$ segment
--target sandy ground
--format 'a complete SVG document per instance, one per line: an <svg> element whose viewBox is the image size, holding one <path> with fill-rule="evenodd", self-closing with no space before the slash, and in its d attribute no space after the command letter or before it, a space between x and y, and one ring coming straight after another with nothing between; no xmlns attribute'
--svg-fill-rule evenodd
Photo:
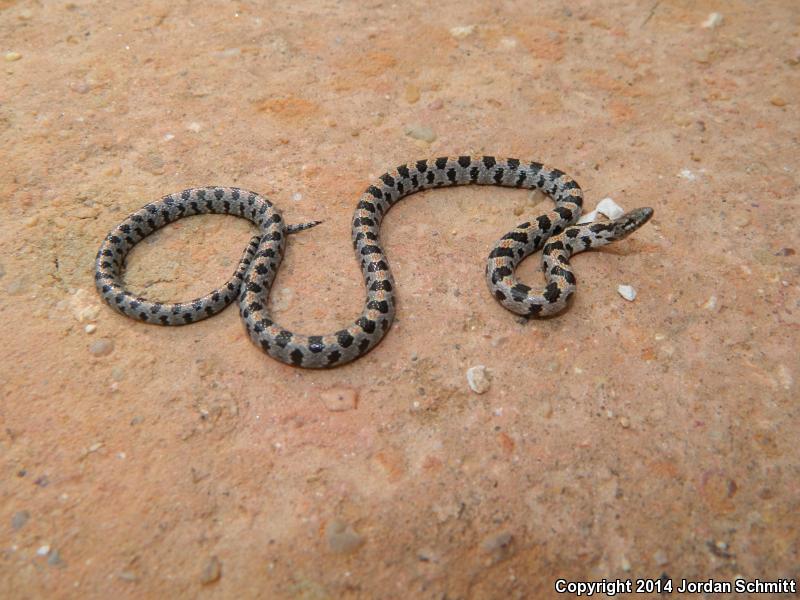
<svg viewBox="0 0 800 600"><path fill-rule="evenodd" d="M534 598L551 596L556 578L774 579L798 577L800 489L798 406L800 299L800 174L800 12L796 0L753 3L742 1L351 2L20 2L0 0L0 316L3 328L0 355L0 596L7 598ZM383 237L399 287L399 319L383 343L361 360L333 371L309 372L278 364L249 343L235 309L183 329L148 326L120 316L101 303L93 287L93 257L102 238L124 215L163 194L198 185L236 185L269 195L290 223L321 218L325 224L292 238L271 301L277 320L293 329L321 333L342 327L360 311L364 290L350 244L349 223L358 196L373 178L394 165L424 157L465 153L516 156L558 166L582 183L589 208L607 195L626 208L653 206L655 219L626 241L575 258L579 290L572 308L559 319L524 323L493 301L483 282L483 261L492 242L515 224L543 211L549 201L522 191L472 187L426 192L400 203L385 221ZM203 293L227 278L253 229L239 218L208 216L182 220L135 248L126 280L152 299L181 300ZM491 389L480 395L470 391L464 373L479 363L491 371ZM519 268L523 281L541 281L535 257ZM629 303L616 292L619 284L633 285L639 296Z"/></svg>

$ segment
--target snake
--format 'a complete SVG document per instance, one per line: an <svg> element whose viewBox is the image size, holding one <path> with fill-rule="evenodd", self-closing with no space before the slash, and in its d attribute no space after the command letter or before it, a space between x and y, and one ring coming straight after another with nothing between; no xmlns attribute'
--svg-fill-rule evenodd
<svg viewBox="0 0 800 600"><path fill-rule="evenodd" d="M208 318L238 299L240 315L249 338L270 356L289 365L307 368L328 368L343 365L363 356L378 344L390 329L395 315L396 286L380 237L381 222L391 207L404 197L426 189L473 184L540 190L554 201L553 209L515 227L492 245L484 273L490 292L505 309L527 318L551 317L563 311L576 290L576 280L568 260L576 254L624 238L647 222L653 214L653 208L637 208L613 220L578 224L584 196L577 182L560 170L539 163L489 156L457 156L421 160L396 167L377 178L359 198L352 221L352 244L364 278L366 297L362 314L345 328L328 334L306 335L287 330L272 319L267 307L268 296L285 250L286 237L318 225L318 221L287 226L279 209L263 195L234 187L198 187L167 195L142 207L119 223L102 241L95 262L95 284L100 295L115 311L142 322L166 325L184 325ZM188 216L207 213L228 214L246 218L258 227L259 233L251 238L231 278L222 286L189 302L168 303L148 300L125 289L123 277L126 258L131 249L145 237L172 222ZM536 291L518 280L514 270L527 256L541 250L545 287Z"/></svg>

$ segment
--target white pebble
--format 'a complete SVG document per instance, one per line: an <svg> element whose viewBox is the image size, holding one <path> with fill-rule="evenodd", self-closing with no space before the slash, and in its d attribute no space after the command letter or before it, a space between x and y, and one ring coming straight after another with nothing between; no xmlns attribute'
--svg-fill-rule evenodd
<svg viewBox="0 0 800 600"><path fill-rule="evenodd" d="M683 169L679 174L679 176L690 181L694 181L698 178L697 177L691 170L687 169Z"/></svg>
<svg viewBox="0 0 800 600"><path fill-rule="evenodd" d="M50 549L50 545L42 545L37 549L36 554L40 556L45 556L49 553Z"/></svg>
<svg viewBox="0 0 800 600"><path fill-rule="evenodd" d="M723 17L720 13L716 12L711 12L708 16L706 20L702 22L701 26L702 28L711 29L715 28L721 25L723 21Z"/></svg>
<svg viewBox="0 0 800 600"><path fill-rule="evenodd" d="M168 133L163 136L163 140L166 141L170 141L175 138L175 135L170 133Z"/></svg>
<svg viewBox="0 0 800 600"><path fill-rule="evenodd" d="M187 129L191 131L196 133L200 131L202 129L202 125L200 123L196 122L191 122L187 125Z"/></svg>
<svg viewBox="0 0 800 600"><path fill-rule="evenodd" d="M717 304L717 298L715 295L711 295L707 300L701 307L707 310L713 310L716 308Z"/></svg>
<svg viewBox="0 0 800 600"><path fill-rule="evenodd" d="M418 125L413 125L406 128L405 132L409 137L429 143L431 143L436 140L436 133L429 127Z"/></svg>
<svg viewBox="0 0 800 600"><path fill-rule="evenodd" d="M291 197L291 200L297 202L301 200L302 200L303 195L299 192L295 192Z"/></svg>
<svg viewBox="0 0 800 600"><path fill-rule="evenodd" d="M596 211L606 216L610 219L616 219L620 217L624 214L624 209L614 202L612 198L608 197L599 201L596 207Z"/></svg>
<svg viewBox="0 0 800 600"><path fill-rule="evenodd" d="M87 334L89 334L93 333L96 329L96 325L94 324L87 324L84 329Z"/></svg>
<svg viewBox="0 0 800 600"><path fill-rule="evenodd" d="M589 213L585 214L579 219L578 224L591 223L597 219L598 214L602 214L612 220L621 217L624 213L624 209L616 203L609 196L599 201L595 209Z"/></svg>
<svg viewBox="0 0 800 600"><path fill-rule="evenodd" d="M457 26L450 29L450 34L454 37L458 39L462 39L467 37L475 31L476 25L468 25L466 26Z"/></svg>
<svg viewBox="0 0 800 600"><path fill-rule="evenodd" d="M626 285L618 285L617 291L623 298L629 301L634 301L636 297L636 290L632 286Z"/></svg>
<svg viewBox="0 0 800 600"><path fill-rule="evenodd" d="M467 370L466 375L469 387L474 392L478 394L482 394L489 390L490 382L486 367L483 365L476 365Z"/></svg>

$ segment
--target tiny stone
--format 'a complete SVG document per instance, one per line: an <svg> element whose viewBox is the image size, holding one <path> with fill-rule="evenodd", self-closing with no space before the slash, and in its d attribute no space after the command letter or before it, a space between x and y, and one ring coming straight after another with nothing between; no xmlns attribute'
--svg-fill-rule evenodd
<svg viewBox="0 0 800 600"><path fill-rule="evenodd" d="M487 538L482 543L482 549L486 552L493 552L508 546L511 542L513 538L512 533L504 532Z"/></svg>
<svg viewBox="0 0 800 600"><path fill-rule="evenodd" d="M480 546L483 552L490 555L492 562L497 563L507 558L511 554L513 538L512 534L508 532L502 532L502 533L490 536L484 539Z"/></svg>
<svg viewBox="0 0 800 600"><path fill-rule="evenodd" d="M54 550L50 553L47 561L49 565L54 566L62 566L63 562L61 558L58 550Z"/></svg>
<svg viewBox="0 0 800 600"><path fill-rule="evenodd" d="M42 545L37 549L36 554L39 556L45 556L49 553L50 549L50 545Z"/></svg>
<svg viewBox="0 0 800 600"><path fill-rule="evenodd" d="M796 254L796 252L793 248L783 247L775 253L775 256L792 256ZM2 277L2 267L0 267L0 277Z"/></svg>
<svg viewBox="0 0 800 600"><path fill-rule="evenodd" d="M405 99L409 104L413 104L417 102L420 98L420 91L414 84L410 84L406 86L404 96L405 94Z"/></svg>
<svg viewBox="0 0 800 600"><path fill-rule="evenodd" d="M490 382L486 367L483 365L476 365L467 370L466 375L469 387L474 392L478 394L484 394L490 387Z"/></svg>
<svg viewBox="0 0 800 600"><path fill-rule="evenodd" d="M624 417L620 417L619 422L622 427L626 429L630 427L630 420L626 417L622 416Z"/></svg>
<svg viewBox="0 0 800 600"><path fill-rule="evenodd" d="M356 408L358 395L357 391L349 388L333 388L320 393L320 399L324 405L329 411L336 412L351 410Z"/></svg>
<svg viewBox="0 0 800 600"><path fill-rule="evenodd" d="M668 563L668 559L664 551L660 550L653 555L653 559L657 566L662 567Z"/></svg>
<svg viewBox="0 0 800 600"><path fill-rule="evenodd" d="M87 334L89 334L93 333L96 329L96 325L91 323L86 325L84 329Z"/></svg>
<svg viewBox="0 0 800 600"><path fill-rule="evenodd" d="M715 295L711 295L707 300L702 306L703 309L709 310L713 310L716 308L717 304L717 298Z"/></svg>
<svg viewBox="0 0 800 600"><path fill-rule="evenodd" d="M23 527L28 521L30 517L30 513L26 510L16 512L12 517L11 524L13 529L17 530Z"/></svg>
<svg viewBox="0 0 800 600"><path fill-rule="evenodd" d="M291 199L291 200L296 202L301 201L303 196L302 195L300 192L296 192L292 194Z"/></svg>
<svg viewBox="0 0 800 600"><path fill-rule="evenodd" d="M618 285L617 291L623 298L631 302L635 300L637 294L635 289L631 286L627 285Z"/></svg>
<svg viewBox="0 0 800 600"><path fill-rule="evenodd" d="M628 572L631 570L631 565L628 559L624 556L623 556L620 562L620 565L623 571Z"/></svg>
<svg viewBox="0 0 800 600"><path fill-rule="evenodd" d="M202 130L202 126L200 123L196 122L191 122L185 127L189 130L195 133L197 133Z"/></svg>
<svg viewBox="0 0 800 600"><path fill-rule="evenodd" d="M130 571L123 571L118 574L118 577L124 581L133 582L138 580L136 574Z"/></svg>
<svg viewBox="0 0 800 600"><path fill-rule="evenodd" d="M20 53L13 51L9 52L7 52L4 57L7 62L13 62L21 59L23 57Z"/></svg>
<svg viewBox="0 0 800 600"><path fill-rule="evenodd" d="M200 581L202 585L207 585L215 582L220 579L222 572L222 564L216 556L212 556L204 568L201 574Z"/></svg>
<svg viewBox="0 0 800 600"><path fill-rule="evenodd" d="M457 26L450 29L450 34L457 39L462 39L467 37L473 33L476 27L475 25L469 25L465 26Z"/></svg>
<svg viewBox="0 0 800 600"><path fill-rule="evenodd" d="M104 338L97 340L91 344L89 349L91 353L95 356L99 357L106 356L112 353L114 346L113 342L111 340Z"/></svg>
<svg viewBox="0 0 800 600"><path fill-rule="evenodd" d="M414 125L406 128L405 132L409 137L429 143L431 143L436 140L436 134L431 128L419 125Z"/></svg>
<svg viewBox="0 0 800 600"><path fill-rule="evenodd" d="M352 526L340 520L336 519L331 522L327 525L325 534L328 542L329 547L333 552L343 554L352 552L358 549L364 542L364 538L355 531Z"/></svg>
<svg viewBox="0 0 800 600"><path fill-rule="evenodd" d="M786 100L779 96L773 96L770 100L771 104L772 104L777 107L782 107L786 105L787 104Z"/></svg>
<svg viewBox="0 0 800 600"><path fill-rule="evenodd" d="M721 25L723 21L723 17L720 13L716 12L711 12L708 16L706 20L700 26L706 29L712 29L717 27Z"/></svg>

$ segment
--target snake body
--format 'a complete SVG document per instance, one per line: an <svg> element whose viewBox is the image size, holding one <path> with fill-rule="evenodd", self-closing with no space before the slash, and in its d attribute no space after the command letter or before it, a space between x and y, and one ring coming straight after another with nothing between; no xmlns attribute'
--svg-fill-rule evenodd
<svg viewBox="0 0 800 600"><path fill-rule="evenodd" d="M304 335L286 330L271 319L266 306L269 292L281 260L287 236L317 224L285 225L280 212L269 200L253 192L229 187L194 188L162 197L130 215L106 236L98 251L95 268L96 287L105 301L118 312L144 322L168 325L188 324L218 313L237 297L243 322L251 340L272 357L290 365L311 368L325 368L343 365L361 356L377 345L391 326L395 312L395 283L379 236L382 219L393 205L410 194L430 188L471 184L540 189L554 200L554 209L516 227L495 243L488 257L485 275L490 291L503 306L514 313L530 317L547 317L562 311L575 290L576 281L569 265L569 258L576 253L623 238L649 220L653 212L650 208L636 209L613 221L576 225L584 199L578 183L561 171L538 163L506 158L460 156L438 158L405 164L380 176L360 197L352 222L352 242L365 279L366 299L362 314L346 328L325 335ZM207 213L233 214L251 220L261 232L252 238L231 279L209 294L185 303L152 302L127 291L121 281L126 256L133 246L149 234L181 217ZM527 255L543 249L542 268L547 283L541 294L516 279L514 269Z"/></svg>

